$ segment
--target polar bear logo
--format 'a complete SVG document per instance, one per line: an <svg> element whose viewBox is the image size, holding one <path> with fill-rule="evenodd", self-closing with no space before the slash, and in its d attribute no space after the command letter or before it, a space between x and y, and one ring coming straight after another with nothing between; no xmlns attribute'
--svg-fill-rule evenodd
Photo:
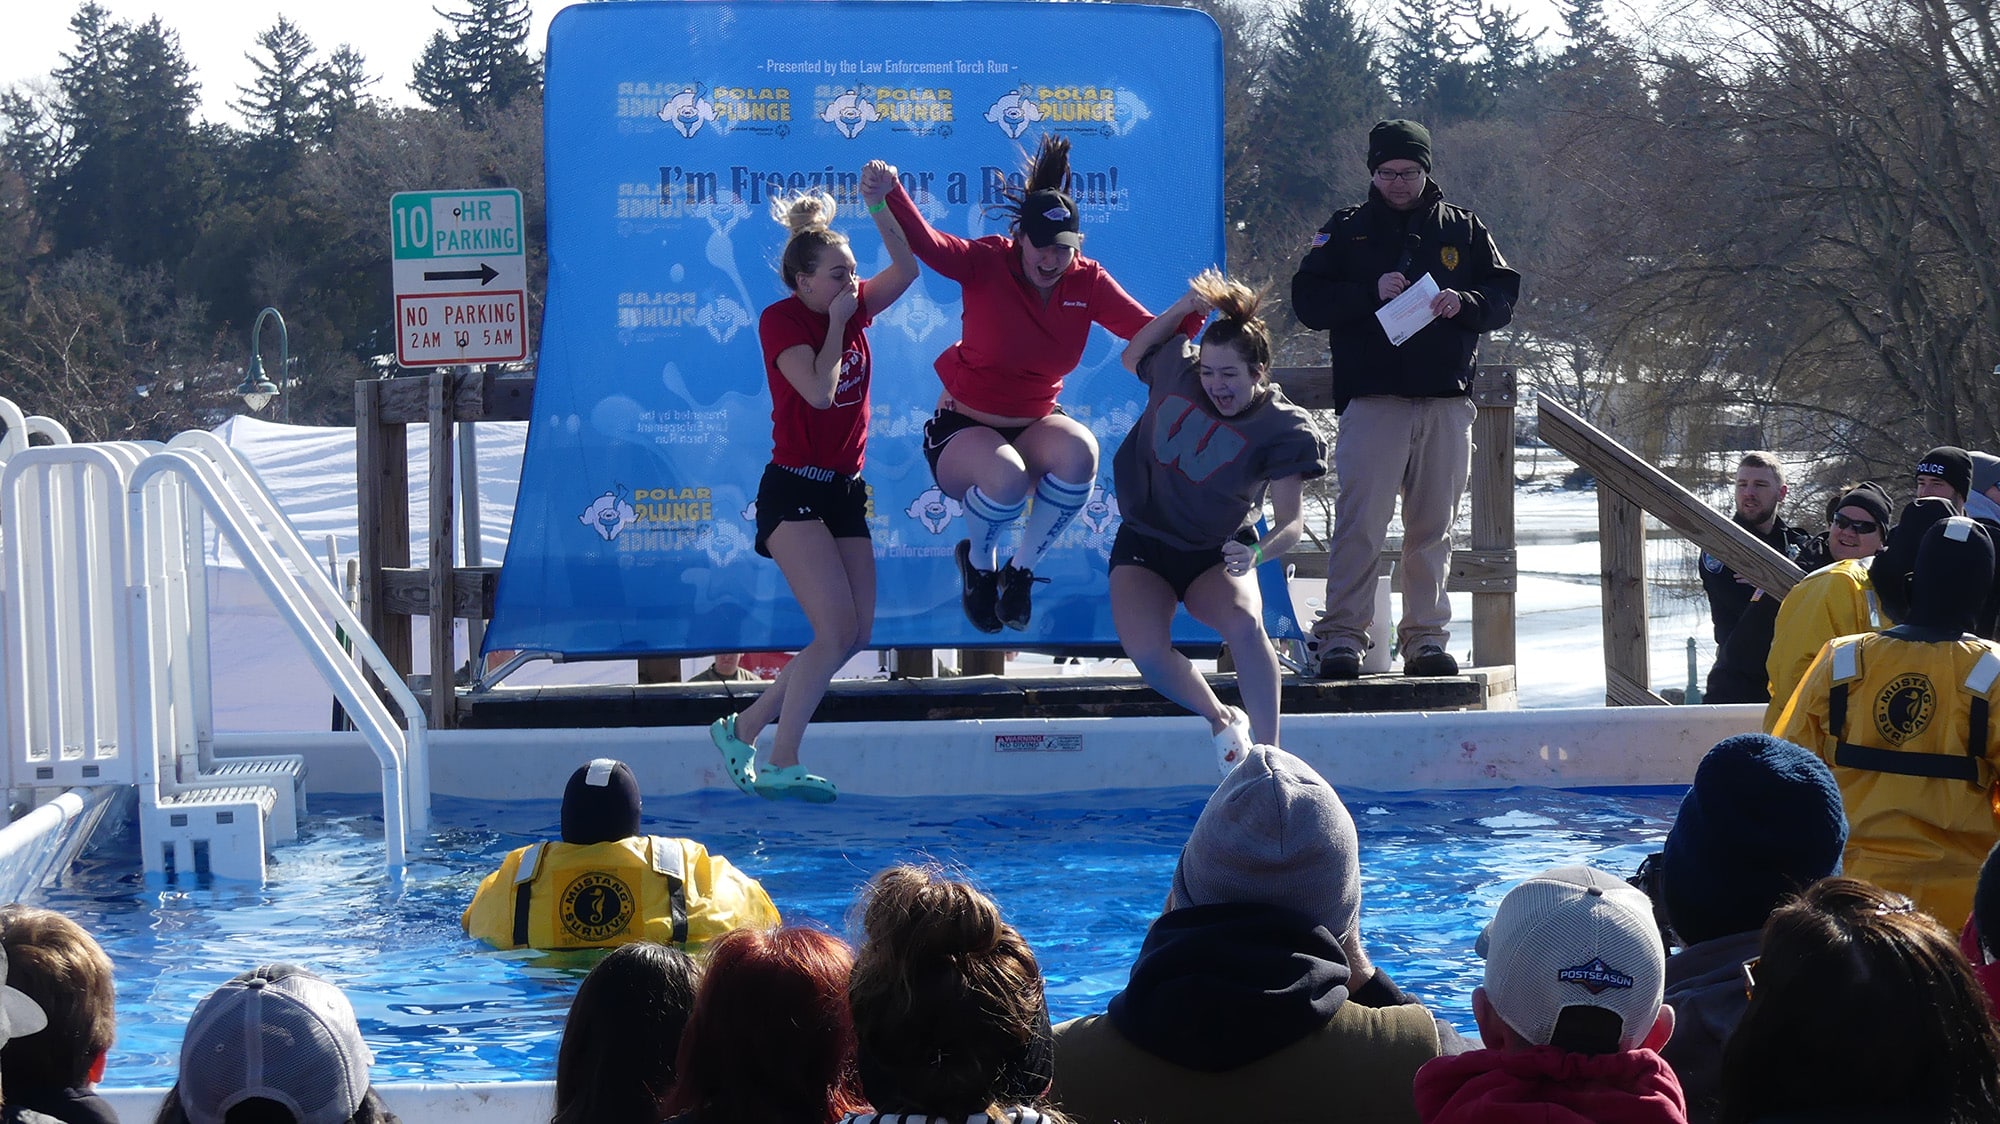
<svg viewBox="0 0 2000 1124"><path fill-rule="evenodd" d="M1003 95L992 104L984 115L984 119L999 126L1010 139L1018 139L1029 126L1043 118L1041 107L1026 96L1025 89Z"/></svg>
<svg viewBox="0 0 2000 1124"><path fill-rule="evenodd" d="M958 502L943 494L939 487L933 486L918 495L906 509L906 515L918 521L933 535L940 534L950 522L962 514L962 507Z"/></svg>
<svg viewBox="0 0 2000 1124"><path fill-rule="evenodd" d="M716 114L711 100L702 96L697 88L690 86L663 104L657 114L660 120L671 125L686 138L691 138L701 129L704 123L716 120Z"/></svg>
<svg viewBox="0 0 2000 1124"><path fill-rule="evenodd" d="M1119 511L1114 492L1100 485L1078 514L1077 519L1094 536L1101 536L1119 520Z"/></svg>
<svg viewBox="0 0 2000 1124"><path fill-rule="evenodd" d="M595 531L606 542L613 540L628 526L635 521L636 515L631 503L613 491L607 491L595 499L579 516L579 522Z"/></svg>
<svg viewBox="0 0 2000 1124"><path fill-rule="evenodd" d="M862 98L857 91L851 90L830 101L820 115L822 120L832 125L845 137L851 140L858 136L868 124L879 120L880 115L873 103Z"/></svg>
<svg viewBox="0 0 2000 1124"><path fill-rule="evenodd" d="M738 332L750 325L750 318L743 306L731 298L723 297L699 309L695 316L695 323L706 330L719 343L727 344Z"/></svg>

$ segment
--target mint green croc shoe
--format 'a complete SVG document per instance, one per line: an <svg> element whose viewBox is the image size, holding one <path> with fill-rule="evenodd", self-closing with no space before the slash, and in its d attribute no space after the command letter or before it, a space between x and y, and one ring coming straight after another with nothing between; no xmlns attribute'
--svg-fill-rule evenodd
<svg viewBox="0 0 2000 1124"><path fill-rule="evenodd" d="M837 789L826 778L808 773L802 764L779 768L766 768L755 777L754 786L758 795L770 800L796 799L812 803L830 803L837 799Z"/></svg>
<svg viewBox="0 0 2000 1124"><path fill-rule="evenodd" d="M741 741L736 732L736 715L732 714L716 720L710 727L711 739L721 753L729 779L743 794L761 794L756 785L755 746Z"/></svg>

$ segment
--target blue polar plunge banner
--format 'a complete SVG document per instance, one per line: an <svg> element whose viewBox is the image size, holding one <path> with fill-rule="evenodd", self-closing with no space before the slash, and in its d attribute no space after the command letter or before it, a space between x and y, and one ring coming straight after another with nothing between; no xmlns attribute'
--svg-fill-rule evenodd
<svg viewBox="0 0 2000 1124"><path fill-rule="evenodd" d="M1142 305L1164 309L1202 268L1223 261L1220 37L1209 16L1192 10L1131 5L991 2L639 2L568 6L553 19L546 56L548 295L522 482L486 648L551 652L577 658L802 647L812 632L776 563L754 552L756 488L773 449L772 406L756 327L762 308L789 296L776 267L787 233L769 214L774 196L827 187L864 278L890 261L856 186L866 161L886 160L934 229L968 238L1009 234L1002 188L1021 184L1025 156L1046 132L1069 138L1085 249ZM910 290L872 322L872 409L864 471L879 594L871 647L1093 646L1115 644L1105 563L1120 518L1111 484L1112 455L1144 405L1144 388L1119 362L1124 342L1097 325L1059 402L1101 445L1095 494L1039 566L1033 620L1026 633L980 634L963 616L954 548L965 535L959 504L936 487L922 451L922 429L941 395L933 361L959 338L962 295L957 284L924 268ZM1281 572L1269 565L1261 580L1273 635L1297 635ZM1186 642L1215 639L1182 613L1175 635Z"/></svg>

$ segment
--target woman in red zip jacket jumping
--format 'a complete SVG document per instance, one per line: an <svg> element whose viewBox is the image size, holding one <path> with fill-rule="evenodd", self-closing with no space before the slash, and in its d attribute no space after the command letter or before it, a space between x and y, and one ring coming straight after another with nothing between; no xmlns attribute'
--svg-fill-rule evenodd
<svg viewBox="0 0 2000 1124"><path fill-rule="evenodd" d="M986 633L1029 627L1035 567L1091 496L1098 464L1098 444L1088 428L1065 415L1056 402L1064 380L1080 360L1093 323L1127 340L1151 322L1151 313L1126 293L1099 263L1081 255L1082 236L1075 200L1066 192L1070 173L1068 139L1045 136L1027 167L1025 188L1006 188L1011 234L970 240L934 231L899 184L886 200L920 262L963 287L962 334L934 363L944 386L934 415L924 427L925 453L941 490L961 503L968 535L957 547L964 612L975 627ZM1029 514L1019 544L1003 567L999 541L1024 510Z"/></svg>

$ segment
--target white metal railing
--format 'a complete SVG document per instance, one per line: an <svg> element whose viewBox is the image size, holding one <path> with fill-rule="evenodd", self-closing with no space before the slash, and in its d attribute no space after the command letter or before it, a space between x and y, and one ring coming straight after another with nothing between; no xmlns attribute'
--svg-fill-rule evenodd
<svg viewBox="0 0 2000 1124"><path fill-rule="evenodd" d="M121 707L126 685L121 657L129 649L129 623L123 612L127 526L119 511L126 480L148 451L135 443L23 447L0 466L0 572L0 603L0 669L4 667L8 760L16 765L14 783L43 786L146 782L155 766L147 754L127 752Z"/></svg>
<svg viewBox="0 0 2000 1124"><path fill-rule="evenodd" d="M211 432L196 430L180 434L169 443L168 450L197 452L213 469L217 481L265 530L264 540L290 567L285 572L322 616L324 648L314 647L318 640L299 634L317 660L322 656L346 673L350 691L367 685L352 662L355 656L379 681L405 722L401 728L388 719L379 697L371 690L358 690L360 696L373 699L379 732L364 731L372 743L401 744L407 790L405 812L411 831L429 831L430 788L427 725L422 707L399 673L360 622L346 596L315 558L251 465L237 451ZM189 520L194 558L202 564L200 582L190 581L190 612L206 620L206 582L199 521ZM206 710L199 716L204 768L212 763L212 714ZM199 699L210 700L205 659L199 666ZM351 638L352 658L338 636ZM329 677L328 683L340 694L339 681ZM352 712L355 706L342 694L342 703ZM254 560L237 547L247 566Z"/></svg>
<svg viewBox="0 0 2000 1124"><path fill-rule="evenodd" d="M353 637L356 651L371 668L388 668L387 659L360 628L336 589L316 567L288 521L272 505L254 518L265 528L260 534L244 493L268 495L245 468L233 488L207 450L182 446L152 455L132 473L126 492L133 545L133 655L151 661L143 680L137 667L133 678L160 693L156 675L168 672L171 638L154 639L153 625L174 619L171 606L150 604L153 599L171 600L177 591L155 559L154 544L162 537L156 514L176 506L176 500L200 508L243 560L377 755L382 781L385 843L390 869L400 871L405 864L408 820L427 825L427 798L413 802L404 780L426 795L428 786L413 784L427 766L425 725L414 699L392 669L383 679L409 725L400 729L340 643L329 615ZM145 726L135 731L145 745L159 734L152 708L133 708ZM288 569L276 543L298 564Z"/></svg>
<svg viewBox="0 0 2000 1124"><path fill-rule="evenodd" d="M14 454L31 446L32 437L39 436L46 438L48 444L65 445L73 443L68 429L55 419L40 415L26 415L20 407L5 397L0 397L0 426L5 426L5 432L0 434L0 463L10 459Z"/></svg>
<svg viewBox="0 0 2000 1124"><path fill-rule="evenodd" d="M67 432L0 399L5 457L0 466L0 734L5 739L5 775L11 785L45 787L135 784L149 808L165 794L216 786L204 530L212 521L301 641L382 766L386 859L393 872L405 866L409 829L429 830L428 739L421 708L248 464L224 442L205 432L186 433L167 446L148 443L67 444ZM380 679L402 723L369 684L355 658ZM29 445L36 432L59 444Z"/></svg>

